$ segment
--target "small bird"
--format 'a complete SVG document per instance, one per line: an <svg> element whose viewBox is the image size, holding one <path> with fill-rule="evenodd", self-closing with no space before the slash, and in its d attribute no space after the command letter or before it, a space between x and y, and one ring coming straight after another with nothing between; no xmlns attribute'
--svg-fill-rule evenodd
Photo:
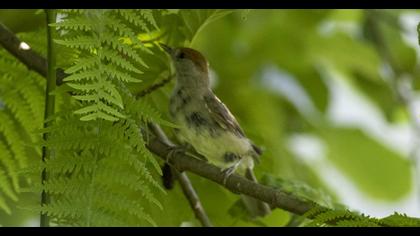
<svg viewBox="0 0 420 236"><path fill-rule="evenodd" d="M209 72L209 66L205 57L199 52L193 49L184 47L172 48L164 44L160 44L163 49L170 55L176 71L176 85L170 99L169 111L172 118L179 127L175 131L176 136L180 142L191 146L211 163L222 168L225 174L226 178L235 172L242 175L251 180L257 182L252 170L254 167L254 162L257 162L262 151L248 139L233 115L229 110L213 92L210 87ZM242 195L245 204L252 216L265 216L271 211L267 204L254 198Z"/></svg>

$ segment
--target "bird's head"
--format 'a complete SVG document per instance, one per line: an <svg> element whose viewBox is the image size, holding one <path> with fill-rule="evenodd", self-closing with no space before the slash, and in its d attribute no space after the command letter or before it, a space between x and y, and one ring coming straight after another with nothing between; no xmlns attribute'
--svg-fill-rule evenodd
<svg viewBox="0 0 420 236"><path fill-rule="evenodd" d="M188 85L204 86L207 87L209 86L208 63L205 57L201 53L196 50L189 48L183 47L173 48L161 43L161 47L169 54L174 64L176 71L178 75L177 77L179 82Z"/></svg>

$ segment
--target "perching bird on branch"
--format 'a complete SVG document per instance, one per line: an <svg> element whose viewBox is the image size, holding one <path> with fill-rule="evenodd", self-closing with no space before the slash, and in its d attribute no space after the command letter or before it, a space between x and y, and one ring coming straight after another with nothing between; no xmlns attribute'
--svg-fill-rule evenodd
<svg viewBox="0 0 420 236"><path fill-rule="evenodd" d="M181 142L189 144L200 154L207 158L209 162L223 169L226 177L235 172L244 176L253 181L257 181L252 170L254 166L254 162L257 162L262 151L256 146L246 136L236 120L229 110L217 97L213 92L210 87L208 62L200 52L190 48L172 48L161 43L162 48L169 54L173 62L176 72L176 85L170 100L170 114L174 121L179 127L176 131L176 136ZM269 206L265 203L247 196L241 196L252 216L266 216L270 211Z"/></svg>

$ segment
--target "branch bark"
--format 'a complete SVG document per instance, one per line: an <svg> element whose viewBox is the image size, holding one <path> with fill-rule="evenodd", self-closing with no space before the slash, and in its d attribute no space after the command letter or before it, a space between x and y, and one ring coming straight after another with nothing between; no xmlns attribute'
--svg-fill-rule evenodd
<svg viewBox="0 0 420 236"><path fill-rule="evenodd" d="M180 184L184 194L187 198L192 209L197 219L201 222L202 226L207 227L213 227L213 226L205 211L197 194L190 181L190 180L185 172L180 172L176 171L177 178Z"/></svg>
<svg viewBox="0 0 420 236"><path fill-rule="evenodd" d="M225 187L234 193L247 195L269 203L271 206L283 209L290 212L300 215L302 215L317 204L308 200L301 199L286 192L251 181L237 174L233 174L228 177L224 185L224 180L225 176L220 168L197 159L180 152L170 152L173 150L178 148L171 143L169 143L164 139L155 138L151 139L147 145L150 151L165 160L166 160L179 171L188 171L208 179Z"/></svg>
<svg viewBox="0 0 420 236"><path fill-rule="evenodd" d="M28 69L36 72L42 76L46 78L47 76L47 60L43 57L35 52L30 48L25 50L22 46L22 41L11 31L2 23L0 21L0 43L8 52L14 56L25 65ZM67 76L63 69L56 69L56 85L60 85L63 83L63 79Z"/></svg>
<svg viewBox="0 0 420 236"><path fill-rule="evenodd" d="M36 53L31 49L24 49L21 47L22 41L4 25L5 24L0 23L0 43L5 49L19 60L29 68L27 69L33 70L45 77L47 76L47 63L46 59Z"/></svg>

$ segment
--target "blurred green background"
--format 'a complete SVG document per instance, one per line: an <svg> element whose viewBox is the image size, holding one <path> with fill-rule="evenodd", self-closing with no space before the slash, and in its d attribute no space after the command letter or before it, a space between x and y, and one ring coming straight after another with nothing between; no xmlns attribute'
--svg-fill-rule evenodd
<svg viewBox="0 0 420 236"><path fill-rule="evenodd" d="M420 130L415 128L420 118L420 98L418 93L420 76L417 25L420 20L420 10L237 10L210 23L201 29L189 45L202 52L208 59L212 72L212 83L215 92L230 109L251 139L265 150L261 163L256 168L257 176L267 183L280 179L305 184L322 192L352 209L375 216L382 217L397 211L420 217L419 177L415 162L418 157ZM239 197L200 177L190 175L204 206L215 225L231 226L254 225L228 213ZM159 225L197 225L179 186L166 196L159 196L165 211L149 207L152 215ZM16 33L34 30L44 24L44 16L32 10L0 10L0 20ZM16 208L10 216L0 211L0 225L38 225L35 215ZM155 103L166 116L168 97L174 83L153 94L149 99ZM283 226L290 217L285 211L277 210L263 221L266 225ZM194 14L199 15L201 10L181 10L185 20L194 25ZM36 201L30 196L23 196L19 201Z"/></svg>

